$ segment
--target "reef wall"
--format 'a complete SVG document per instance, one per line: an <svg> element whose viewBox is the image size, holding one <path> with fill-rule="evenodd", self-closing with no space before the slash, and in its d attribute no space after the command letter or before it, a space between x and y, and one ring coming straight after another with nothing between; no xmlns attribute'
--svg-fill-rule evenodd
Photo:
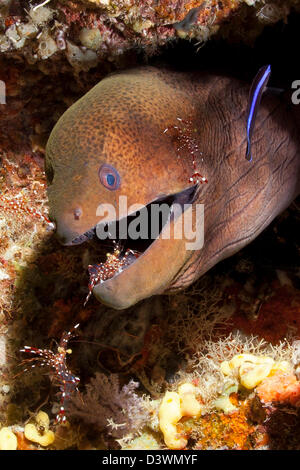
<svg viewBox="0 0 300 470"><path fill-rule="evenodd" d="M108 73L131 66L155 62L174 54L187 42L200 63L210 40L252 47L267 27L289 28L290 15L300 11L300 1L210 0L205 1L171 0L51 0L28 2L24 0L3 0L0 10L0 186L0 448L102 449L109 448L164 448L179 445L189 449L230 448L242 449L273 448L299 448L299 349L300 321L299 275L297 270L299 211L296 203L279 217L259 240L209 273L198 283L186 291L163 299L163 306L152 312L151 323L142 335L136 335L137 325L131 318L122 318L93 299L83 308L88 282L86 269L93 255L91 247L78 247L74 252L58 245L47 217L46 180L44 170L44 149L50 131L57 120L68 107ZM59 403L51 372L45 375L39 369L23 372L30 365L19 351L25 344L59 353L54 341L79 322L79 342L70 343L74 354L63 352L70 369L80 376L80 395L75 394L67 409L67 424L54 425ZM176 421L161 407L166 393L174 393L173 400L178 400L180 386L187 383L195 387L187 399L198 402L197 411L189 412L179 407ZM176 427L183 439L179 444L163 433L163 421ZM115 345L124 330L133 349L126 354ZM231 367L232 373L224 373L224 363L241 354L253 354ZM245 388L245 362L247 370L262 379ZM30 428L24 424L32 414ZM220 60L218 55L209 62Z"/></svg>

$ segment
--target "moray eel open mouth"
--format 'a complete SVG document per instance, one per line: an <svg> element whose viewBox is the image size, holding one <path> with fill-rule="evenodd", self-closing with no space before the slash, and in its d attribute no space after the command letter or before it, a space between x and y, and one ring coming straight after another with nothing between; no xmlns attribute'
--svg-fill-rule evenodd
<svg viewBox="0 0 300 470"><path fill-rule="evenodd" d="M105 302L103 295L107 286L110 291L112 286L121 274L124 276L124 282L126 282L127 271L135 264L139 263L144 256L151 256L151 251L156 244L159 244L160 238L163 232L173 238L171 226L178 218L194 201L197 190L197 184L176 194L156 199L143 207L138 211L123 218L105 223L100 223L73 239L69 245L76 245L81 244L89 240L97 240L101 244L103 240L99 233L108 235L105 239L105 246L109 245L112 252L107 254L107 260L99 264L89 266L88 270L90 275L89 292L86 303L93 291L96 297L101 295L101 300ZM139 237L133 237L130 228L133 224L137 230L135 232ZM157 217L153 224L153 214ZM127 228L124 234L124 227ZM153 210L154 205L157 207ZM144 221L144 228L142 225Z"/></svg>

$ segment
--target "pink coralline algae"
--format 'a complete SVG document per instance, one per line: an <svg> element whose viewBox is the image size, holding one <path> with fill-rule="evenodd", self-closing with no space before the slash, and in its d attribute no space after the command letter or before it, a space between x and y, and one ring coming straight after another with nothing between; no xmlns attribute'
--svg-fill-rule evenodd
<svg viewBox="0 0 300 470"><path fill-rule="evenodd" d="M263 380L263 382L257 387L256 391L261 401L266 404L271 403L282 403L288 404L299 407L300 405L300 383L295 375L291 373L287 373L277 372L277 373Z"/></svg>

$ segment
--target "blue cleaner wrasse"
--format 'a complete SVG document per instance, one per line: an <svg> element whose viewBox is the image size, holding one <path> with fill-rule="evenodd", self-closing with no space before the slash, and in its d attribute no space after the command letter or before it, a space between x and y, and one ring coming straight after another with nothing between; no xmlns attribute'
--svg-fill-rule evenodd
<svg viewBox="0 0 300 470"><path fill-rule="evenodd" d="M252 161L251 146L251 140L255 124L257 112L261 101L262 96L267 86L268 81L271 73L271 68L270 64L260 68L252 83L249 95L249 102L247 114L247 141L246 158L248 161Z"/></svg>

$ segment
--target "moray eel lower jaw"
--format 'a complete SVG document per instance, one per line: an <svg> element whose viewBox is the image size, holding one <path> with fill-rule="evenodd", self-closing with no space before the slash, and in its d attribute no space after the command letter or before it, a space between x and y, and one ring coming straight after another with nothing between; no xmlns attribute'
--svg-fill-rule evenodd
<svg viewBox="0 0 300 470"><path fill-rule="evenodd" d="M186 251L186 240L173 237L165 239L164 234L168 232L169 228L174 231L174 234L179 233L182 222L183 214L177 214L172 211L171 219L163 228L158 238L136 259L127 267L111 278L95 286L93 293L98 300L116 309L123 309L127 308L141 300L163 292L172 282L174 278L185 263L189 252ZM187 211L192 211L191 206Z"/></svg>
<svg viewBox="0 0 300 470"><path fill-rule="evenodd" d="M137 259L133 256L129 258L129 263L108 279L100 282L93 288L93 294L101 302L115 309L125 309L145 298L162 293L168 287L189 258L192 252L186 250L186 243L192 239L192 234L185 230L184 237L182 235L183 219L190 216L193 209L191 202L195 197L197 186L187 188L178 194L160 199L160 203L171 200L169 217L161 228L159 236L153 240L124 240L125 247L129 246L140 253ZM96 237L97 227L94 227L69 241L66 245L77 245ZM183 211L183 205L189 203L187 210ZM150 202L147 206L150 213ZM110 224L115 222L111 220Z"/></svg>

